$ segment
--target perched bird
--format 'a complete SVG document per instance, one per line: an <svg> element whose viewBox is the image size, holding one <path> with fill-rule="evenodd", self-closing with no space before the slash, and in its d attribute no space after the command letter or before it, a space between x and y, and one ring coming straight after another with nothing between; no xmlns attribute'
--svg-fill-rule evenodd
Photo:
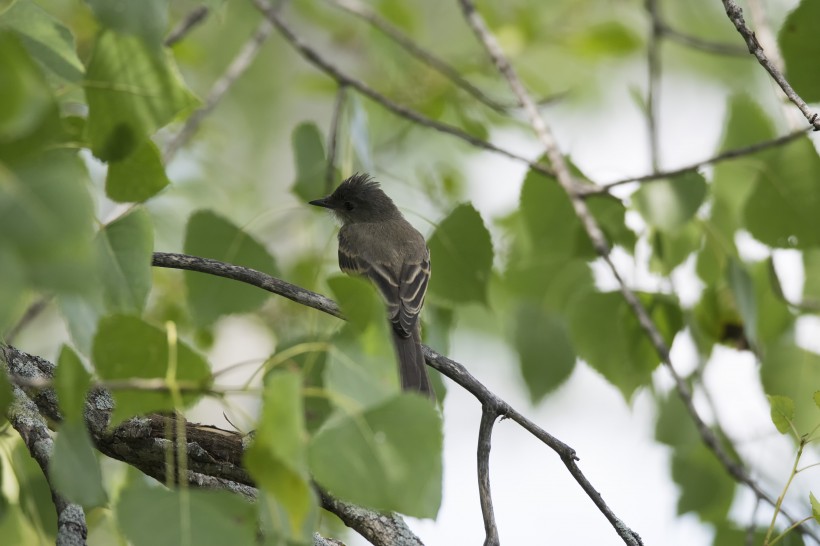
<svg viewBox="0 0 820 546"><path fill-rule="evenodd" d="M340 269L350 275L364 276L374 283L383 297L386 305L399 366L402 389L416 391L434 400L435 396L427 374L421 345L419 314L423 305L431 270L429 250L422 235L407 222L393 202L380 188L379 184L366 174L355 174L342 182L331 195L315 200L309 204L330 209L342 224L338 237L339 244L338 255Z"/></svg>

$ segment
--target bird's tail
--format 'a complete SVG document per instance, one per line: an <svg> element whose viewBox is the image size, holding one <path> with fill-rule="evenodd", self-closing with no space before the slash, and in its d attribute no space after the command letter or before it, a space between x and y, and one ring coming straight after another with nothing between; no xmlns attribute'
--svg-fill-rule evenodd
<svg viewBox="0 0 820 546"><path fill-rule="evenodd" d="M428 376L421 344L419 328L417 324L411 336L403 337L397 332L391 328L395 348L399 363L399 371L402 389L406 391L416 391L435 401L435 395Z"/></svg>

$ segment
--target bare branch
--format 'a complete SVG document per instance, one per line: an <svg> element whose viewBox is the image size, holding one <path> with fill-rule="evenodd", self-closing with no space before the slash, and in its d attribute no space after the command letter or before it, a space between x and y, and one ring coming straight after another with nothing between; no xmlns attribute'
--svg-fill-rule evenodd
<svg viewBox="0 0 820 546"><path fill-rule="evenodd" d="M694 405L691 390L672 364L668 348L660 332L636 294L629 288L609 256L609 246L600 227L583 199L577 192L577 186L553 135L518 76L471 0L459 0L467 22L486 50L499 72L507 81L524 106L534 132L545 149L558 182L570 197L573 207L596 251L616 279L623 297L636 316L642 329L672 377L677 391L697 429L702 440L718 459L727 472L736 480L747 485L756 495L774 506L776 501L763 491L760 487L723 447L717 435L703 420ZM617 532L627 544L639 543L639 538L619 527L613 522Z"/></svg>
<svg viewBox="0 0 820 546"><path fill-rule="evenodd" d="M163 159L166 164L172 160L180 148L184 146L196 132L204 118L210 114L235 82L248 68L271 33L272 27L267 21L263 21L252 36L245 44L222 75L214 84L210 90L203 106L190 115L181 129L168 143L165 149Z"/></svg>
<svg viewBox="0 0 820 546"><path fill-rule="evenodd" d="M346 95L347 85L339 85L335 99L329 132L327 158L327 163L325 181L325 189L327 194L331 193L334 184L335 166L338 144L338 135L340 127L340 123L346 99Z"/></svg>
<svg viewBox="0 0 820 546"><path fill-rule="evenodd" d="M479 496L486 534L484 546L496 546L500 545L498 532L494 516L490 486L489 469L489 458L491 447L492 430L498 414L492 409L484 405L482 412L482 417L480 422L477 455L477 467L479 487Z"/></svg>
<svg viewBox="0 0 820 546"><path fill-rule="evenodd" d="M524 157L469 134L457 127L434 120L410 108L395 102L380 93L361 81L345 73L327 60L295 33L288 23L286 23L277 10L266 0L252 0L254 4L277 29L291 46L308 61L341 85L346 85L397 115L414 123L460 139L475 147L500 154L520 162L541 173L551 176L553 172L544 165L529 160Z"/></svg>
<svg viewBox="0 0 820 546"><path fill-rule="evenodd" d="M209 14L208 6L202 5L192 10L178 25L173 29L165 39L164 44L167 47L171 47L180 41L197 26L202 23Z"/></svg>
<svg viewBox="0 0 820 546"><path fill-rule="evenodd" d="M42 296L32 303L26 310L16 324L13 325L8 331L4 338L7 343L12 343L19 333L44 310L46 309L51 300L51 296Z"/></svg>
<svg viewBox="0 0 820 546"><path fill-rule="evenodd" d="M585 186L584 195L592 195L608 192L611 188L634 182L649 182L674 177L691 171L695 171L707 165L713 164L754 154L754 153L786 144L807 134L812 129L806 128L776 138L751 145L722 152L710 158L696 162L680 168L649 174L642 176L623 179L599 186Z"/></svg>
<svg viewBox="0 0 820 546"><path fill-rule="evenodd" d="M53 502L57 512L57 521L58 529L56 541L57 546L80 546L86 544L87 530L85 516L82 507L69 501L55 490L50 478L49 463L53 453L54 445L45 420L40 414L36 405L21 388L15 385L13 389L13 402L8 412L9 421L22 438L33 459L37 462L49 483Z"/></svg>
<svg viewBox="0 0 820 546"><path fill-rule="evenodd" d="M748 53L745 49L734 45L714 42L702 39L679 31L671 27L662 20L659 24L662 36L687 47L711 53L728 56L745 57Z"/></svg>
<svg viewBox="0 0 820 546"><path fill-rule="evenodd" d="M820 131L820 118L794 90L777 67L770 61L757 39L754 32L749 29L744 20L742 10L734 0L722 0L725 9L728 17L745 41L749 51L758 61L761 66L766 70L792 103L799 109L815 131Z"/></svg>
<svg viewBox="0 0 820 546"><path fill-rule="evenodd" d="M518 107L518 104L504 104L491 98L461 75L455 68L431 52L427 51L400 30L367 6L355 0L328 0L330 4L342 9L366 21L391 39L413 56L454 83L477 100L497 112L504 114L510 109Z"/></svg>

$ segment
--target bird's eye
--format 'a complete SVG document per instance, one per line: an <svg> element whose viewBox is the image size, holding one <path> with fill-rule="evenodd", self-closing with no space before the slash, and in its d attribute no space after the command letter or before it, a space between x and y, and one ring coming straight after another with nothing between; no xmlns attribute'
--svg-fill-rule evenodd
<svg viewBox="0 0 820 546"><path fill-rule="evenodd" d="M354 209L354 205L349 201L345 201L343 207L344 205L345 210L350 211L351 211Z"/></svg>

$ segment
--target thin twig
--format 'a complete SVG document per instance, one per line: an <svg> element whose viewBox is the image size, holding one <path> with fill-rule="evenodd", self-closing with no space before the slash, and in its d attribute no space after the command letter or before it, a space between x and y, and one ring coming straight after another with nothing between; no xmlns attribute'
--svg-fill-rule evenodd
<svg viewBox="0 0 820 546"><path fill-rule="evenodd" d="M489 469L489 458L492 442L492 430L498 415L491 407L484 406L482 410L482 416L479 428L477 455L477 467L479 487L479 497L485 529L485 537L484 546L498 546L500 541L494 516L490 486Z"/></svg>
<svg viewBox="0 0 820 546"><path fill-rule="evenodd" d="M202 5L192 10L169 34L163 44L167 47L171 47L180 41L197 26L203 22L209 13L209 7Z"/></svg>
<svg viewBox="0 0 820 546"><path fill-rule="evenodd" d="M647 81L646 118L648 131L651 169L654 174L660 167L660 148L658 122L659 83L661 66L660 59L660 53L662 29L658 0L646 0L646 8L650 16L650 22L651 26L649 43L647 49Z"/></svg>
<svg viewBox="0 0 820 546"><path fill-rule="evenodd" d="M524 157L467 133L460 128L434 120L406 106L396 103L363 82L343 72L337 67L322 56L304 40L294 32L292 28L270 4L267 0L251 0L257 8L276 27L288 43L302 56L309 62L341 85L347 85L361 94L379 104L396 115L417 124L457 138L483 150L491 151L528 165L530 168L548 176L552 175L551 169L542 164L531 161Z"/></svg>
<svg viewBox="0 0 820 546"><path fill-rule="evenodd" d="M42 296L31 304L26 310L22 316L15 325L10 328L4 338L7 343L12 343L19 333L47 307L51 300L51 296Z"/></svg>
<svg viewBox="0 0 820 546"><path fill-rule="evenodd" d="M634 182L647 182L674 177L691 171L695 171L707 165L719 163L728 160L746 156L761 151L786 144L807 134L812 129L806 128L769 140L764 141L751 145L722 152L710 158L696 162L680 168L634 177L621 179L610 183L598 186L585 186L584 195L591 195L609 192L611 188Z"/></svg>
<svg viewBox="0 0 820 546"><path fill-rule="evenodd" d="M355 0L328 0L330 4L342 9L364 20L394 41L411 55L442 75L479 101L495 111L504 114L510 109L517 108L519 104L505 104L491 98L461 75L456 69L445 61L420 46L412 39L369 7Z"/></svg>
<svg viewBox="0 0 820 546"><path fill-rule="evenodd" d="M338 144L338 135L341 123L340 123L346 100L346 85L339 85L335 99L329 132L328 140L327 163L325 178L325 190L327 194L330 194L334 186L335 166Z"/></svg>
<svg viewBox="0 0 820 546"><path fill-rule="evenodd" d="M668 348L660 332L636 294L629 288L609 255L609 245L598 224L582 197L576 191L576 184L554 137L510 63L471 0L459 0L467 22L487 51L499 72L507 81L513 91L520 99L527 113L534 132L545 149L555 173L556 179L569 196L575 211L586 231L596 251L616 279L623 297L636 316L642 329L672 377L677 391L697 429L702 441L710 449L730 475L736 480L747 485L756 495L774 506L775 502L726 451L714 431L706 425L694 405L691 390L672 364ZM628 544L636 544L636 538L616 527L620 535Z"/></svg>
<svg viewBox="0 0 820 546"><path fill-rule="evenodd" d="M719 43L706 40L681 32L671 27L661 20L660 25L662 36L687 47L707 52L726 56L745 57L748 53L744 48L730 44Z"/></svg>
<svg viewBox="0 0 820 546"><path fill-rule="evenodd" d="M750 53L755 56L761 66L766 70L792 103L799 109L815 131L820 131L820 118L793 89L781 72L767 56L757 39L754 32L749 29L744 20L742 10L734 0L722 0L725 9L728 17L745 41Z"/></svg>
<svg viewBox="0 0 820 546"><path fill-rule="evenodd" d="M247 41L222 75L214 84L210 90L203 106L190 115L181 129L168 143L165 149L163 159L166 164L172 160L180 148L184 146L196 132L204 118L210 114L235 82L248 68L272 31L272 27L267 21L263 21L257 28L252 37Z"/></svg>

